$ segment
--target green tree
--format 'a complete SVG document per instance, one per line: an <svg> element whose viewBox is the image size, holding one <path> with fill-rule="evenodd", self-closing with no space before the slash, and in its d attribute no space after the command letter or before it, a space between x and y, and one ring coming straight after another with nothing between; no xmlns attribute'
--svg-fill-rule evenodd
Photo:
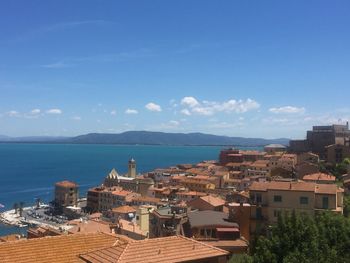
<svg viewBox="0 0 350 263"><path fill-rule="evenodd" d="M336 164L335 168L334 169L334 174L337 178L338 179L340 180L343 174L346 174L348 170L348 168L350 164L350 158L346 158L340 163Z"/></svg>
<svg viewBox="0 0 350 263"><path fill-rule="evenodd" d="M343 213L345 217L350 217L350 195L344 195L343 203L344 207Z"/></svg>
<svg viewBox="0 0 350 263"><path fill-rule="evenodd" d="M232 256L230 260L229 259L229 263L253 263L253 258L250 256L246 254L240 254Z"/></svg>
<svg viewBox="0 0 350 263"><path fill-rule="evenodd" d="M340 215L332 213L322 213L313 218L307 216L303 216L294 212L289 216L287 215L279 216L277 224L273 226L268 237L259 237L253 255L253 262L261 263L274 262L278 263L321 262L349 262L350 254L350 220Z"/></svg>

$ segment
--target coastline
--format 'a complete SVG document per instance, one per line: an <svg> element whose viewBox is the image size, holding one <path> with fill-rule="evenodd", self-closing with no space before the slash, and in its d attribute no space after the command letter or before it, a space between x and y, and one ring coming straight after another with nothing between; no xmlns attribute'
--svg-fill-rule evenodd
<svg viewBox="0 0 350 263"><path fill-rule="evenodd" d="M28 219L27 217L19 216L18 213L16 214L14 209L13 209L2 212L0 215L0 224L6 225L7 226L11 226L19 228L23 228L33 226L40 226L53 228L57 230L64 228L65 223L63 224L57 224L45 222L33 219ZM22 211L26 212L36 209L33 207L24 207ZM42 208L46 207L48 206L44 204L39 207Z"/></svg>

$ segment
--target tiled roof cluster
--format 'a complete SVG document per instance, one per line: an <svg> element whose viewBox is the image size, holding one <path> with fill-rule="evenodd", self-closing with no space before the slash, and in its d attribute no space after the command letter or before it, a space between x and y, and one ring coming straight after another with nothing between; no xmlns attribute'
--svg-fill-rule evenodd
<svg viewBox="0 0 350 263"><path fill-rule="evenodd" d="M137 263L142 262L146 263L167 262L181 262L185 261L205 259L213 257L224 256L228 254L227 251L181 236L170 236L172 237L157 238L131 242L127 244L120 245L98 250L81 255L82 260L83 258L86 262L97 263Z"/></svg>
<svg viewBox="0 0 350 263"><path fill-rule="evenodd" d="M335 176L329 175L330 174L320 173L316 173L312 174L304 175L303 180L314 181L327 181L334 182L336 180Z"/></svg>
<svg viewBox="0 0 350 263"><path fill-rule="evenodd" d="M337 190L337 185L329 184L318 184L311 182L301 182L303 181L293 182L272 181L270 182L253 182L249 189L251 191L261 191L274 190L297 191L304 191L313 192L321 194L336 194Z"/></svg>
<svg viewBox="0 0 350 263"><path fill-rule="evenodd" d="M84 262L77 256L80 254L86 253L92 250L100 249L111 246L117 241L116 237L108 234L100 233L89 234L83 234L65 235L50 237L39 238L0 243L0 263L47 263L68 262L73 263Z"/></svg>

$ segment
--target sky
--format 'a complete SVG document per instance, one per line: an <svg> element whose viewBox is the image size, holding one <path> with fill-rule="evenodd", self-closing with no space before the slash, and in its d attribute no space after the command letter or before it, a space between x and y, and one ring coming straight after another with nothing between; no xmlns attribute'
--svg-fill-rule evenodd
<svg viewBox="0 0 350 263"><path fill-rule="evenodd" d="M143 130L173 132L199 132L232 136L275 138L305 138L305 132L313 126L347 122L350 117L349 91L350 87L350 2L346 0L327 1L321 0L210 1L202 0L107 1L78 0L70 1L2 0L0 7L0 134L11 136L47 135L52 136L71 136L94 132L117 133L130 130Z"/></svg>

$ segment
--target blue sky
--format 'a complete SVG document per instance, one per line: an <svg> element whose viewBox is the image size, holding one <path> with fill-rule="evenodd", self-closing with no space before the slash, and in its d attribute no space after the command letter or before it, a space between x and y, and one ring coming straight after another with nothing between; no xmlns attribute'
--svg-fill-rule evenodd
<svg viewBox="0 0 350 263"><path fill-rule="evenodd" d="M0 134L13 136L34 135L53 135L68 136L94 132L114 133L129 130L151 130L173 132L201 132L237 136L274 138L278 137L301 138L312 125L342 122L350 119L349 93L350 87L350 1L318 1L206 1L202 0L154 1L22 1L0 1Z"/></svg>

